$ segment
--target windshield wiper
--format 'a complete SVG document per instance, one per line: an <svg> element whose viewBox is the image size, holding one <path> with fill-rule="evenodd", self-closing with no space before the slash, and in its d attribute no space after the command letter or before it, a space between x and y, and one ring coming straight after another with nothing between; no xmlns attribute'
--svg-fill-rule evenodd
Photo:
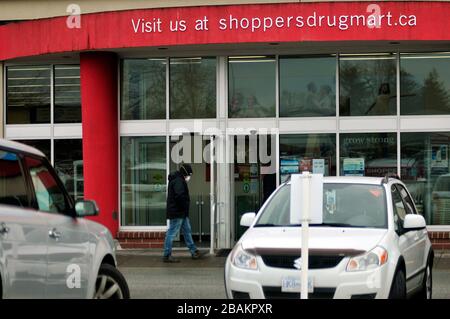
<svg viewBox="0 0 450 319"><path fill-rule="evenodd" d="M312 224L309 226L318 227L322 226L327 227L344 227L361 228L366 228L369 226L355 225L344 223L323 223L321 224Z"/></svg>
<svg viewBox="0 0 450 319"><path fill-rule="evenodd" d="M264 224L257 224L253 227L278 227L279 225L272 224L268 223Z"/></svg>
<svg viewBox="0 0 450 319"><path fill-rule="evenodd" d="M302 225L300 224L286 224L288 225L284 224L257 224L253 227L299 227Z"/></svg>

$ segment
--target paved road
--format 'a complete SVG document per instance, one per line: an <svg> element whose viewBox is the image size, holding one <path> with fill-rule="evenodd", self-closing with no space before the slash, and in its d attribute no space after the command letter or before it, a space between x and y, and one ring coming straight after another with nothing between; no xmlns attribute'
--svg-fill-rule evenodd
<svg viewBox="0 0 450 319"><path fill-rule="evenodd" d="M226 258L209 256L201 260L191 260L189 256L183 252L178 252L174 255L180 256L181 262L177 264L166 264L161 261L159 251L119 251L118 256L119 267L129 283L132 298L159 299L217 299L226 298L223 281L223 265ZM434 298L445 299L450 299L450 254L443 255L439 253L436 257L435 265L433 274Z"/></svg>

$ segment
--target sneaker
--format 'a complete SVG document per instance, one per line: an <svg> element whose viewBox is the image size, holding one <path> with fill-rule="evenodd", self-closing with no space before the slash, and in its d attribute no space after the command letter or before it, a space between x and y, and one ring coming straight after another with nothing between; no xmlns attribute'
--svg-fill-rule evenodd
<svg viewBox="0 0 450 319"><path fill-rule="evenodd" d="M206 251L202 251L196 250L192 255L192 259L198 259L205 255L206 254L208 253Z"/></svg>
<svg viewBox="0 0 450 319"><path fill-rule="evenodd" d="M163 262L168 263L177 263L181 261L171 256L164 256L163 258Z"/></svg>

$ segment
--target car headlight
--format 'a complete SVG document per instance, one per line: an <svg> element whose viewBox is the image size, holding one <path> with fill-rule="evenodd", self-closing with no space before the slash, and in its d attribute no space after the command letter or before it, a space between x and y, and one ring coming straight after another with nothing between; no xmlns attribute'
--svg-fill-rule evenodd
<svg viewBox="0 0 450 319"><path fill-rule="evenodd" d="M231 257L231 261L233 265L239 268L252 270L256 270L258 269L257 265L256 256L253 255L243 250L240 244L238 244L232 253Z"/></svg>
<svg viewBox="0 0 450 319"><path fill-rule="evenodd" d="M370 251L362 255L353 257L350 259L347 265L346 271L351 272L358 271L362 271L374 269L381 266L387 262L388 258L388 254L387 250L382 247L378 246Z"/></svg>

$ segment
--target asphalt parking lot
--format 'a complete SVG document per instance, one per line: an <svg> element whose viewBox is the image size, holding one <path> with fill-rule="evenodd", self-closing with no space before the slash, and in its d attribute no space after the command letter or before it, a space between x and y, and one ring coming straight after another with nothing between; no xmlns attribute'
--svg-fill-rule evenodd
<svg viewBox="0 0 450 319"><path fill-rule="evenodd" d="M176 264L166 264L161 261L161 252L156 250L122 250L117 252L118 258L118 265L128 282L132 298L145 299L221 299L226 298L223 279L224 274L223 267L226 258L209 255L200 260L192 260L186 251L177 251L173 254L182 261ZM450 299L450 252L437 252L433 272L433 299Z"/></svg>

